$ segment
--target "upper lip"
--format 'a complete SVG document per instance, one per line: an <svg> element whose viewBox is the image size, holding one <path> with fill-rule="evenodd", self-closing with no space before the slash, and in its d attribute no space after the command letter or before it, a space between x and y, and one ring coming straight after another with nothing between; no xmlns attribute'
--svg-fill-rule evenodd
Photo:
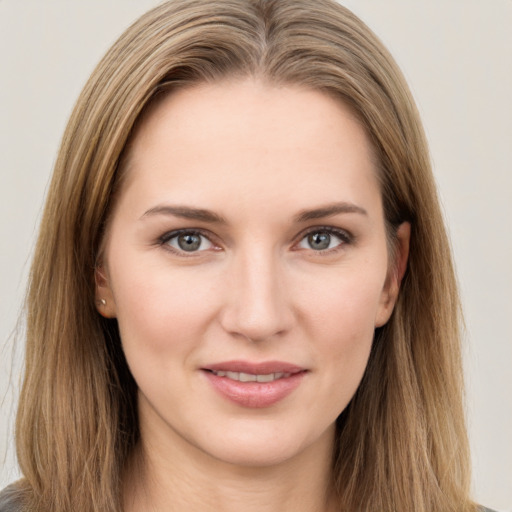
<svg viewBox="0 0 512 512"><path fill-rule="evenodd" d="M229 361L217 363L205 366L202 368L203 370L239 372L257 375L263 375L275 373L286 373L293 374L305 371L305 368L286 362L278 361L252 362L240 360L232 360L234 361Z"/></svg>

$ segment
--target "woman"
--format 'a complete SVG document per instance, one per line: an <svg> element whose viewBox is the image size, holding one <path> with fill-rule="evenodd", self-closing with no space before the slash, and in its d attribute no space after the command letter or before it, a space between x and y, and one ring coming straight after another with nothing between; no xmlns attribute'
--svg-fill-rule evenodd
<svg viewBox="0 0 512 512"><path fill-rule="evenodd" d="M70 119L52 180L32 270L28 301L26 371L17 420L17 449L24 480L3 494L6 510L201 510L208 509L291 510L476 511L469 495L469 462L462 406L458 300L450 255L421 126L412 98L394 62L375 36L351 13L332 1L180 1L167 2L141 18L113 46L89 80Z"/></svg>

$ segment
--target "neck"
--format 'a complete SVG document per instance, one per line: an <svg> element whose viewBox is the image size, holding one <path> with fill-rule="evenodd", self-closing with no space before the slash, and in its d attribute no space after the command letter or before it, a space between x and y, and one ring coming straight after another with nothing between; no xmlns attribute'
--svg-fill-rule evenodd
<svg viewBox="0 0 512 512"><path fill-rule="evenodd" d="M126 469L124 507L125 512L144 510L151 512L169 511L178 512L196 512L213 509L219 512L324 512L332 512L338 509L332 486L332 450L334 433L326 432L325 438L297 454L293 459L263 466L235 465L218 460L195 448L181 446L180 440L173 439L171 443L159 442L147 443L143 436Z"/></svg>

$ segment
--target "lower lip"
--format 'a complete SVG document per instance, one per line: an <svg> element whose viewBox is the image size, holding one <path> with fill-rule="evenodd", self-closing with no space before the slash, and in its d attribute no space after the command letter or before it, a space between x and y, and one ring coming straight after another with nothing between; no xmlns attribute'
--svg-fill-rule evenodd
<svg viewBox="0 0 512 512"><path fill-rule="evenodd" d="M292 393L300 384L306 373L305 371L296 373L288 377L281 378L270 382L261 383L255 382L242 382L233 380L226 377L220 377L209 371L203 371L205 375L216 391L220 393L223 397L240 406L251 408L263 408L271 406L282 400Z"/></svg>

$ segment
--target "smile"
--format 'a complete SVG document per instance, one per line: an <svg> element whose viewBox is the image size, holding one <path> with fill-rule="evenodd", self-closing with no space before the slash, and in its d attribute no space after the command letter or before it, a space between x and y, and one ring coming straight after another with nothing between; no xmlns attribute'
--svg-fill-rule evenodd
<svg viewBox="0 0 512 512"><path fill-rule="evenodd" d="M225 400L245 408L264 408L272 406L282 401L296 390L309 372L307 369L286 362L272 361L257 363L245 361L229 361L202 367L203 374L214 390Z"/></svg>
<svg viewBox="0 0 512 512"><path fill-rule="evenodd" d="M213 374L219 377L225 377L234 381L245 382L256 382L265 383L272 382L279 379L291 377L292 373L287 373L281 372L265 374L252 374L243 372L221 371L222 370L217 371L211 370Z"/></svg>

